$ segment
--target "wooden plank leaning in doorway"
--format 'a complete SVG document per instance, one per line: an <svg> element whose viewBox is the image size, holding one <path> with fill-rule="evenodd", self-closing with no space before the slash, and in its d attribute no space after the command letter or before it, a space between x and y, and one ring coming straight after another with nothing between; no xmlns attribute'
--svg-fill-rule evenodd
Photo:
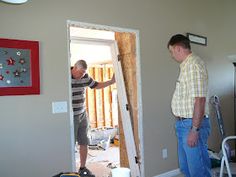
<svg viewBox="0 0 236 177"><path fill-rule="evenodd" d="M138 162L138 158L136 148L135 146L134 135L132 127L130 113L125 86L122 68L121 65L119 58L119 52L118 47L116 42L114 42L114 48L112 48L116 51L112 51L116 54L114 57L113 61L113 65L116 77L116 83L117 87L119 104L121 113L122 123L124 131L125 139L127 141L125 141L127 149L129 164L131 171L131 176L134 177L140 177L140 170Z"/></svg>

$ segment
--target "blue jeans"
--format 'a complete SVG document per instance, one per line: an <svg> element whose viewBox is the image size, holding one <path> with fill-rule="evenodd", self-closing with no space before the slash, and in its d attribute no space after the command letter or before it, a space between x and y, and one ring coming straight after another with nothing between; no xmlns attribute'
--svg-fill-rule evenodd
<svg viewBox="0 0 236 177"><path fill-rule="evenodd" d="M204 118L202 121L199 132L199 137L197 145L194 147L190 147L187 143L187 141L188 135L192 125L192 119L190 119L176 120L175 129L176 127L176 133L178 140L178 152L179 164L181 172L187 177L211 177L211 163L209 158L208 151L207 140L211 129L210 124L209 118Z"/></svg>

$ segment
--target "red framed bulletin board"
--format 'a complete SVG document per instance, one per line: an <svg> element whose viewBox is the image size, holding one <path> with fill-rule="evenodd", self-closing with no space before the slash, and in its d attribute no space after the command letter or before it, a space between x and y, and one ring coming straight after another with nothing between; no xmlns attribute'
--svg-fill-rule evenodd
<svg viewBox="0 0 236 177"><path fill-rule="evenodd" d="M37 41L18 40L14 39L8 39L0 38L0 96L9 95L25 95L40 94L40 83L39 62L39 42Z"/></svg>

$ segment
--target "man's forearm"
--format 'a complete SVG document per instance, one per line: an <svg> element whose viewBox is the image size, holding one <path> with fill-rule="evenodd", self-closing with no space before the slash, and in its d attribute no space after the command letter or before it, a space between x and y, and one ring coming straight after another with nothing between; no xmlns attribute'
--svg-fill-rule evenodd
<svg viewBox="0 0 236 177"><path fill-rule="evenodd" d="M194 111L192 121L192 126L199 128L202 120L204 116L205 110L205 106L206 98L204 97L197 97L195 98Z"/></svg>
<svg viewBox="0 0 236 177"><path fill-rule="evenodd" d="M97 86L95 88L97 89L101 89L111 85L114 83L113 80L109 80L105 82L98 82Z"/></svg>

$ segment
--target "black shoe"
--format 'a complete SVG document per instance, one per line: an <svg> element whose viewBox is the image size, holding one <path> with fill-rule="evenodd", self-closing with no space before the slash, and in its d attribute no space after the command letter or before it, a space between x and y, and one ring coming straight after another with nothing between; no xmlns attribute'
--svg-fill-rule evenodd
<svg viewBox="0 0 236 177"><path fill-rule="evenodd" d="M78 172L81 177L95 177L94 173L93 175L92 172L90 170L85 167L81 169L79 169L79 172Z"/></svg>

